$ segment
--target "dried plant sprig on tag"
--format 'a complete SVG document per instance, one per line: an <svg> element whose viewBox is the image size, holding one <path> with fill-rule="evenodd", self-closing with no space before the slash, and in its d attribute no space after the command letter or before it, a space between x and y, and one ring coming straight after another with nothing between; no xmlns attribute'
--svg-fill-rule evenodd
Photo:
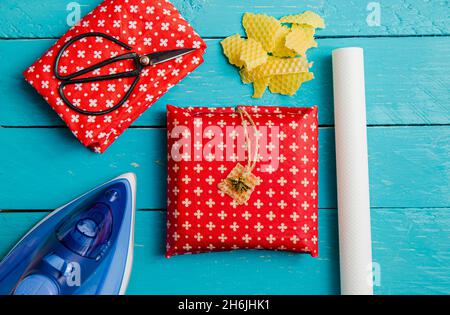
<svg viewBox="0 0 450 315"><path fill-rule="evenodd" d="M237 177L239 178L227 178L228 182L229 180L233 188L236 192L245 192L251 189L245 182L245 180L241 177Z"/></svg>
<svg viewBox="0 0 450 315"><path fill-rule="evenodd" d="M238 163L237 164L228 175L227 178L221 181L218 186L220 190L227 194L239 204L245 203L249 198L254 189L255 186L259 184L259 180L252 172L256 165L258 158L258 149L259 151L258 137L256 137L256 142L255 151L253 156L251 150L251 141L247 129L249 122L256 136L257 132L256 126L253 120L246 110L242 108L238 108L237 111L239 112L243 128L244 128L244 133L248 154L248 162L245 167Z"/></svg>
<svg viewBox="0 0 450 315"><path fill-rule="evenodd" d="M252 173L248 172L247 168L238 163L230 172L225 179L222 180L218 185L219 190L223 192L229 196L234 200L240 205L244 204L249 200L251 195L255 188L260 182L259 178ZM239 178L241 180L239 183Z"/></svg>

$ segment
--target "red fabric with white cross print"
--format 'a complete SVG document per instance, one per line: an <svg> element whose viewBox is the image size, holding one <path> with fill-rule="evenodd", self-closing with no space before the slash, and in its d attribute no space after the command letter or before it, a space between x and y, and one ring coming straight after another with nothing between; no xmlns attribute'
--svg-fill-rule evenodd
<svg viewBox="0 0 450 315"><path fill-rule="evenodd" d="M97 7L61 38L40 58L24 72L25 78L44 98L57 113L81 142L93 151L101 153L139 116L159 98L193 70L203 61L202 56L206 47L204 42L170 2L162 0L106 0ZM74 42L61 57L58 70L61 75L71 74L110 58L130 52L135 52L141 55L167 50L186 48L196 48L196 50L179 58L144 68L137 83L127 101L120 107L109 113L96 116L77 112L64 103L58 91L61 81L55 77L53 68L55 59L62 46L70 39L80 35L94 32L99 32L113 37L131 47L130 51L106 38L98 37L88 37ZM69 85L64 87L65 95L75 107L92 112L111 108L121 100L129 89L135 78L130 77L103 81ZM130 70L135 66L130 59L110 64L80 77L89 77L119 73Z"/></svg>
<svg viewBox="0 0 450 315"><path fill-rule="evenodd" d="M234 199L219 189L218 185L238 163L247 166L248 156L242 120L235 108L181 108L167 105L168 147L168 191L167 238L166 257L179 254L240 249L267 249L309 253L314 257L318 255L318 172L318 132L317 107L303 108L237 106L249 114L257 131L250 132L251 152L255 152L256 142L259 146L258 157L253 173L259 180L247 202L239 205Z"/></svg>

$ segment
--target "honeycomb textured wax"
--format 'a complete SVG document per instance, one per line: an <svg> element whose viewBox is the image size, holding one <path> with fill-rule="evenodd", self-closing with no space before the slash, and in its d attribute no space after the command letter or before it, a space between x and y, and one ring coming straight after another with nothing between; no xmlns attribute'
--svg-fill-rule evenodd
<svg viewBox="0 0 450 315"><path fill-rule="evenodd" d="M261 44L257 41L249 38L244 43L241 48L240 58L243 63L248 70L251 70L260 65L265 63L268 58L268 54L263 48Z"/></svg>
<svg viewBox="0 0 450 315"><path fill-rule="evenodd" d="M317 43L314 39L314 34L315 32L313 27L305 24L301 25L296 25L286 37L285 40L285 46L289 49L293 50L298 54L306 57L306 51L310 48L317 47Z"/></svg>
<svg viewBox="0 0 450 315"><path fill-rule="evenodd" d="M240 58L241 51L243 46L245 42L245 39L241 38L239 34L234 34L236 35L230 36L228 37L221 42L224 54L226 55L230 63L239 67L242 67L243 63Z"/></svg>
<svg viewBox="0 0 450 315"><path fill-rule="evenodd" d="M305 11L304 13L296 15L290 15L282 17L280 20L283 23L302 24L306 24L311 26L315 28L325 28L325 23L322 17L321 17L317 14L311 11Z"/></svg>
<svg viewBox="0 0 450 315"><path fill-rule="evenodd" d="M277 75L271 76L268 84L269 88L272 93L278 93L286 95L293 95L300 87L302 83L313 79L314 77L313 73L309 72L301 72L303 73L298 73L281 75Z"/></svg>
<svg viewBox="0 0 450 315"><path fill-rule="evenodd" d="M306 59L301 57L297 58L281 58L269 56L267 62L259 66L253 70L249 70L244 67L241 71L241 75L243 83L251 83L263 77L275 75L289 74L296 73L308 72L311 65Z"/></svg>
<svg viewBox="0 0 450 315"><path fill-rule="evenodd" d="M261 78L253 82L253 86L254 92L253 97L256 98L261 98L264 93L269 83L270 79L271 78L267 76L262 78Z"/></svg>
<svg viewBox="0 0 450 315"><path fill-rule="evenodd" d="M298 54L295 51L286 47L286 37L290 32L290 28L283 26L281 31L276 39L275 46L272 52L272 55L278 57L294 57Z"/></svg>
<svg viewBox="0 0 450 315"><path fill-rule="evenodd" d="M266 51L271 52L275 45L275 40L279 32L282 32L282 27L279 21L273 17L263 14L259 14L245 13L242 22L248 38L250 38L260 42Z"/></svg>
<svg viewBox="0 0 450 315"><path fill-rule="evenodd" d="M262 97L268 86L271 93L277 93L291 96L295 94L300 87L302 83L313 79L314 75L309 70L312 65L307 59L307 52L309 48L317 47L317 43L314 39L316 28L324 28L325 24L323 19L315 13L310 11L305 11L304 13L284 16L280 20L264 14L244 13L242 21L248 39L242 38L238 33L226 38L221 42L224 54L228 57L229 62L239 68L242 82L246 84L252 83L254 90L253 97L258 98Z"/></svg>

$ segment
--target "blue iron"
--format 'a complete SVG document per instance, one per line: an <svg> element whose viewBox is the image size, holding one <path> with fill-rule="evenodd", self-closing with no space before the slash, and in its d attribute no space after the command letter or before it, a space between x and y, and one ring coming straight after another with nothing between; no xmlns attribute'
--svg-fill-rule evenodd
<svg viewBox="0 0 450 315"><path fill-rule="evenodd" d="M134 174L127 173L97 187L67 204L55 210L30 230L8 254L0 264L0 294L10 294L23 295L28 294L51 295L88 294L106 294L111 295L124 294L130 277L133 257L136 179Z"/></svg>

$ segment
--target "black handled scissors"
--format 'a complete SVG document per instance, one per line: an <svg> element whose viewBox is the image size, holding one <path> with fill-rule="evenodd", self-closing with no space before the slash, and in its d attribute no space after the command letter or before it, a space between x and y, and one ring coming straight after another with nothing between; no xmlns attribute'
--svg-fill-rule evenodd
<svg viewBox="0 0 450 315"><path fill-rule="evenodd" d="M79 71L64 76L58 73L59 62L66 49L75 42L83 38L90 37L103 37L128 50L132 50L132 47L109 35L98 32L92 32L79 35L66 42L60 49L55 59L53 71L56 78L63 82L59 85L59 94L64 103L69 107L79 113L87 115L101 115L109 113L115 110L123 105L129 97L140 79L140 75L144 67L151 66L177 58L196 50L195 48L178 49L162 51L145 55L140 55L135 52L130 52L110 58ZM75 84L95 82L123 78L136 77L122 99L114 106L105 110L95 111L89 111L81 109L76 106L69 101L63 92L65 86ZM134 60L135 69L119 73L90 77L76 78L110 64L122 60Z"/></svg>

